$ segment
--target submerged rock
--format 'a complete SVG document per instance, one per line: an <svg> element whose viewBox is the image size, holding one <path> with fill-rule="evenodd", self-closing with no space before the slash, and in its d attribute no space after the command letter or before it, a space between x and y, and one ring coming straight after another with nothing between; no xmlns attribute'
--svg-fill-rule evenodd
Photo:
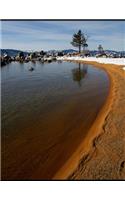
<svg viewBox="0 0 125 200"><path fill-rule="evenodd" d="M30 70L28 71L34 71L34 68L32 67L28 69Z"/></svg>

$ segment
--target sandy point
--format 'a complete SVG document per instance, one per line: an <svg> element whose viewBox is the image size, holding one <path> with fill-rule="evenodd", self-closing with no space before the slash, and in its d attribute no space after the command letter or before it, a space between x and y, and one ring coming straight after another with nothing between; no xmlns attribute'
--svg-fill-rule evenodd
<svg viewBox="0 0 125 200"><path fill-rule="evenodd" d="M89 61L81 61L79 60L74 62L79 62L91 64L95 67L97 67L105 70L109 76L110 80L110 88L108 96L105 103L99 113L95 121L89 131L85 139L81 143L77 149L74 153L70 158L54 176L53 179L57 179L80 180L121 180L125 179L125 119L125 71L123 70L123 66L111 64L105 64Z"/></svg>

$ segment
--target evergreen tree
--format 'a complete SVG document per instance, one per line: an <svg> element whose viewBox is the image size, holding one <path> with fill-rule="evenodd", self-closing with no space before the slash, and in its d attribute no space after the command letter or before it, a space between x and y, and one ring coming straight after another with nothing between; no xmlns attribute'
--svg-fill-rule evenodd
<svg viewBox="0 0 125 200"><path fill-rule="evenodd" d="M72 40L71 44L75 47L78 47L79 51L80 54L81 52L81 48L82 46L85 50L85 46L86 48L88 46L87 41L88 37L84 35L86 34L82 33L82 32L80 29L78 32L74 34Z"/></svg>
<svg viewBox="0 0 125 200"><path fill-rule="evenodd" d="M19 52L18 56L21 58L24 58L24 53L23 52Z"/></svg>
<svg viewBox="0 0 125 200"><path fill-rule="evenodd" d="M99 45L98 48L98 50L100 54L104 53L104 51L102 45Z"/></svg>

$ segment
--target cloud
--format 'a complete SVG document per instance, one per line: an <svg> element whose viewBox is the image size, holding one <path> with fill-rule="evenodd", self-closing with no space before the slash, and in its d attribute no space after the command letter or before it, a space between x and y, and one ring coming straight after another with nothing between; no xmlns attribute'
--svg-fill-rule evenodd
<svg viewBox="0 0 125 200"><path fill-rule="evenodd" d="M90 36L88 43L89 43L89 48L93 49L97 49L98 44L102 44L108 49L122 50L124 47L125 22L123 21L2 21L2 48L16 48L25 50L26 49L33 49L40 50L41 48L46 50L49 49L59 49L70 48L72 47L70 43L70 42L72 38L72 34L80 29L82 30Z"/></svg>

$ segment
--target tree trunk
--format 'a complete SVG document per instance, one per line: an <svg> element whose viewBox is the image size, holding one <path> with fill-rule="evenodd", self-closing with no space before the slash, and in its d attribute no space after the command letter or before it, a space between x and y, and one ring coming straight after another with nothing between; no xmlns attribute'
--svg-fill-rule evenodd
<svg viewBox="0 0 125 200"><path fill-rule="evenodd" d="M83 45L83 56L85 56L85 47Z"/></svg>
<svg viewBox="0 0 125 200"><path fill-rule="evenodd" d="M81 53L81 45L79 45L79 53Z"/></svg>
<svg viewBox="0 0 125 200"><path fill-rule="evenodd" d="M81 71L81 64L79 62L79 71Z"/></svg>

